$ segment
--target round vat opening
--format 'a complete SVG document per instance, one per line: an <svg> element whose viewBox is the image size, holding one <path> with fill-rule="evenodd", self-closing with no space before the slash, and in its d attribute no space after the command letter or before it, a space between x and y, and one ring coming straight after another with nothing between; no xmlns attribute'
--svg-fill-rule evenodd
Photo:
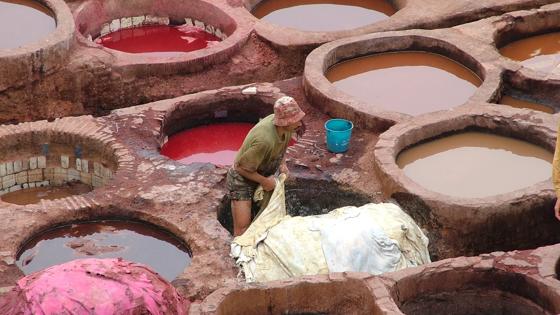
<svg viewBox="0 0 560 315"><path fill-rule="evenodd" d="M165 137L160 153L183 164L200 163L211 163L216 165L225 166L233 165L234 160L237 153L250 129L263 118L271 114L273 110L272 106L257 98L247 99L230 99L222 101L211 101L207 103L187 104L179 103L175 109L168 113L164 119L162 130Z"/></svg>
<svg viewBox="0 0 560 315"><path fill-rule="evenodd" d="M0 181L2 185L0 192L0 199L5 202L21 205L38 203L41 199L52 200L85 193L104 185L112 179L117 169L118 162L113 149L109 146L94 139L72 135L65 135L57 136L45 132L36 134L29 133L16 135L11 139L7 139L1 147L0 162Z"/></svg>
<svg viewBox="0 0 560 315"><path fill-rule="evenodd" d="M412 276L398 281L394 290L393 296L402 312L408 315L469 314L508 314L517 315L540 314L556 314L560 310L554 308L554 297L540 293L543 285L523 275L494 270L484 272L472 271L455 271L451 270L428 275Z"/></svg>
<svg viewBox="0 0 560 315"><path fill-rule="evenodd" d="M184 271L191 261L190 251L187 246L171 233L150 224L123 220L104 220L100 221L90 221L61 225L39 233L23 244L17 256L16 264L26 275L46 268L55 265L81 258L122 258L126 260L147 265L170 282Z"/></svg>
<svg viewBox="0 0 560 315"><path fill-rule="evenodd" d="M377 105L387 110L415 115L452 108L464 104L475 92L478 87L482 84L482 80L472 71L468 68L442 55L426 52L414 51L375 54L347 60L332 66L326 73L327 79L338 89L364 102Z"/></svg>
<svg viewBox="0 0 560 315"><path fill-rule="evenodd" d="M430 139L401 151L397 158L397 163L407 176L418 184L429 190L446 195L464 198L482 198L506 193L525 188L549 179L553 154L545 148L517 139L475 130L458 133L444 134L435 139Z"/></svg>
<svg viewBox="0 0 560 315"><path fill-rule="evenodd" d="M537 71L550 72L558 67L560 60L560 32L550 32L552 33L541 34L517 40L507 44L499 49L500 53L504 56L520 62L524 66Z"/></svg>
<svg viewBox="0 0 560 315"><path fill-rule="evenodd" d="M48 8L39 2L30 0L0 0L0 49L10 49L19 47L31 43L36 42L44 38L56 29L56 21L54 13Z"/></svg>
<svg viewBox="0 0 560 315"><path fill-rule="evenodd" d="M236 155L250 129L256 124L248 122L222 122L212 124L197 126L177 133L171 136L168 141L161 147L161 154L179 162L183 164L200 163L211 163L215 165L227 166L233 164Z"/></svg>
<svg viewBox="0 0 560 315"><path fill-rule="evenodd" d="M387 19L397 11L389 1L385 0L291 0L287 1L279 0L263 0L253 8L252 13L255 17L280 26L292 28L304 31L325 32L338 31L358 28L370 24Z"/></svg>
<svg viewBox="0 0 560 315"><path fill-rule="evenodd" d="M178 25L160 25L140 24L134 27L122 28L101 36L94 40L96 43L111 49L129 53L139 53L160 56L175 55L203 49L222 40L212 32L208 32L205 28L188 24Z"/></svg>
<svg viewBox="0 0 560 315"><path fill-rule="evenodd" d="M365 195L340 186L332 182L319 180L303 179L288 180L285 185L286 195L286 206L288 214L292 216L305 216L325 214L335 209L346 206L360 206L372 202L372 198ZM228 231L233 232L233 222L230 199L225 197L218 215L218 220ZM259 210L259 206L253 203L253 218Z"/></svg>
<svg viewBox="0 0 560 315"><path fill-rule="evenodd" d="M216 45L234 33L238 25L233 18L210 2L191 0L187 1L171 0L156 1L152 0L132 3L113 0L109 0L102 3L97 1L89 1L80 6L75 13L76 24L81 35L90 41L103 47L124 52L159 57L181 57L186 53Z"/></svg>
<svg viewBox="0 0 560 315"><path fill-rule="evenodd" d="M217 308L217 314L256 314L337 314L375 314L376 309L374 299L366 284L357 280L347 280L343 282L338 281L313 283L301 282L280 287L264 288L252 288L233 291L223 297Z"/></svg>

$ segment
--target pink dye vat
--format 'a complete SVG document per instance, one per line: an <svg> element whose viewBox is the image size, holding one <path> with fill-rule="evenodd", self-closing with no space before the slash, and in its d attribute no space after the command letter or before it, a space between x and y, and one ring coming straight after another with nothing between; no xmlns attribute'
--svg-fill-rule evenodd
<svg viewBox="0 0 560 315"><path fill-rule="evenodd" d="M173 286L147 267L142 265L118 259L82 259L51 267L20 279L15 287L7 294L0 298L0 314L7 315L59 314L90 315L133 314L173 314L182 315L188 313L189 303L178 294Z"/></svg>
<svg viewBox="0 0 560 315"><path fill-rule="evenodd" d="M159 56L164 56L193 51L203 49L219 41L221 39L200 28L191 26L150 25L132 28L122 29L97 38L95 42L108 48L130 53L146 53L155 54Z"/></svg>
<svg viewBox="0 0 560 315"><path fill-rule="evenodd" d="M170 137L168 142L164 144L161 150L161 154L186 165L194 162L211 163L215 165L232 165L236 154L243 142L246 136L254 124L248 123L218 123L214 124L201 126L185 130Z"/></svg>

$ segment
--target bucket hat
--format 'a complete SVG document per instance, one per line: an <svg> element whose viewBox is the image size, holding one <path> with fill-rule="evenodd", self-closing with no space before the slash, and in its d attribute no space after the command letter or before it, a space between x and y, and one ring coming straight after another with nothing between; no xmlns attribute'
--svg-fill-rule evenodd
<svg viewBox="0 0 560 315"><path fill-rule="evenodd" d="M293 98L288 96L285 96L280 98L275 102L274 107L274 123L276 126L280 126L284 127L295 123L301 120L305 115L297 103Z"/></svg>

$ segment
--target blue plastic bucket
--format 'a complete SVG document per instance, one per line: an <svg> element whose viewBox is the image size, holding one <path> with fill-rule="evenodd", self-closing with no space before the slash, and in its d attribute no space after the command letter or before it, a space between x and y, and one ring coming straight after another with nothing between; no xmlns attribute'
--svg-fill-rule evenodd
<svg viewBox="0 0 560 315"><path fill-rule="evenodd" d="M324 126L326 131L326 141L328 150L334 153L341 153L347 151L349 145L353 127L353 122L343 119L331 119L326 122Z"/></svg>

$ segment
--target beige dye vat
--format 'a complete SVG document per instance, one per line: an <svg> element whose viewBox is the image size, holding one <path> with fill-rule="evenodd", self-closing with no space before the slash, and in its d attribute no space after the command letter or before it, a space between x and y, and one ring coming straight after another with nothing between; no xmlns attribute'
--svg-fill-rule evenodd
<svg viewBox="0 0 560 315"><path fill-rule="evenodd" d="M46 7L35 1L25 0L0 0L0 49L16 48L23 45L39 41L45 37L56 29L56 22L53 13Z"/></svg>
<svg viewBox="0 0 560 315"><path fill-rule="evenodd" d="M57 186L36 187L19 190L14 192L8 193L0 197L2 201L9 203L20 205L25 205L38 203L42 200L54 200L82 194L92 191L92 187L80 182L72 182Z"/></svg>
<svg viewBox="0 0 560 315"><path fill-rule="evenodd" d="M353 29L387 19L396 12L395 8L387 1L379 0L264 0L255 7L252 12L256 17L277 25L307 31L327 32Z"/></svg>
<svg viewBox="0 0 560 315"><path fill-rule="evenodd" d="M531 37L515 41L501 48L500 52L502 55L514 60L519 61L525 66L535 70L549 72L560 66L560 32L555 32Z"/></svg>
<svg viewBox="0 0 560 315"><path fill-rule="evenodd" d="M451 196L467 198L476 198L492 196L510 192L527 187L550 178L553 154L545 149L527 142L511 138L480 132L471 131L448 136L411 147L400 153L397 159L397 163L408 177L428 190Z"/></svg>
<svg viewBox="0 0 560 315"><path fill-rule="evenodd" d="M515 108L524 109L529 109L537 111L546 112L544 113L554 114L554 109L544 105L526 100L516 98L506 95L505 95L500 99L499 104L508 105Z"/></svg>
<svg viewBox="0 0 560 315"><path fill-rule="evenodd" d="M395 52L391 53L377 54L353 59L336 64L327 71L326 76L336 88L365 102L392 111L415 115L446 109L461 105L467 101L481 83L481 79L473 72L464 66L442 55L424 52Z"/></svg>

